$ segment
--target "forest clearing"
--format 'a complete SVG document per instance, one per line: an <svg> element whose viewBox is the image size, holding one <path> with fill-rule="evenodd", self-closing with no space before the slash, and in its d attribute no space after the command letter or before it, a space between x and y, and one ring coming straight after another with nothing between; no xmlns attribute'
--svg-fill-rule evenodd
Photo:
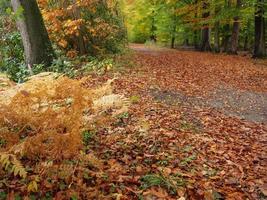
<svg viewBox="0 0 267 200"><path fill-rule="evenodd" d="M74 200L102 199L129 200L263 200L267 198L267 68L265 35L266 15L266 3L261 0L208 1L196 0L182 1L138 0L105 1L95 0L70 1L32 0L0 0L0 183L0 200L33 200L37 199Z"/></svg>

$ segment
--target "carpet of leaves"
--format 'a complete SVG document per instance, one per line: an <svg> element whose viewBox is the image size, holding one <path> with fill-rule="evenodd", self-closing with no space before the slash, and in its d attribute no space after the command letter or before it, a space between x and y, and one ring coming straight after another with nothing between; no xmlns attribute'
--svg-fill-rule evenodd
<svg viewBox="0 0 267 200"><path fill-rule="evenodd" d="M125 94L131 100L132 104L128 112L118 118L117 122L107 129L100 130L89 148L99 159L103 160L105 164L102 169L106 174L106 180L98 186L98 190L112 192L117 199L234 199L265 199L267 194L267 129L266 122L255 122L232 116L218 109L183 103L172 104L156 100L150 90L157 89L163 93L168 91L177 92L196 97L204 98L222 84L226 84L237 90L254 92L265 95L267 91L267 68L263 61L256 61L246 57L237 56L219 55L208 53L159 49L150 49L140 45L134 45L134 52L132 57L136 66L127 69L121 73L115 83L116 92ZM86 84L90 86L105 81L110 75L93 79Z"/></svg>

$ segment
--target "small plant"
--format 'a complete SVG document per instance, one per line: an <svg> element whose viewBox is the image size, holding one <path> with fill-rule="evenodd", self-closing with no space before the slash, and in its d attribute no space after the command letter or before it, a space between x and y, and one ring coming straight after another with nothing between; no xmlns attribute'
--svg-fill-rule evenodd
<svg viewBox="0 0 267 200"><path fill-rule="evenodd" d="M198 133L199 132L199 128L195 125L192 123L184 121L182 121L180 125L181 132L182 131L192 131L194 133Z"/></svg>
<svg viewBox="0 0 267 200"><path fill-rule="evenodd" d="M91 58L91 60L84 65L81 70L83 74L84 73L91 73L93 72L97 74L102 74L106 72L106 71L110 71L113 68L114 64L114 60L112 59L106 59L100 60L95 58Z"/></svg>
<svg viewBox="0 0 267 200"><path fill-rule="evenodd" d="M23 167L19 160L17 160L15 156L11 154L0 153L0 163L2 166L4 170L9 171L15 175L15 176L19 175L21 178L25 179L27 175L26 169Z"/></svg>
<svg viewBox="0 0 267 200"><path fill-rule="evenodd" d="M184 159L180 162L180 166L185 166L189 165L192 161L196 159L196 155L194 154Z"/></svg>
<svg viewBox="0 0 267 200"><path fill-rule="evenodd" d="M141 184L141 189L145 190L146 189L156 186L163 187L167 189L170 194L176 194L176 191L179 186L184 186L184 182L181 178L177 177L170 176L169 178L166 177L161 174L160 175L156 174L148 174L150 175L146 175L141 178L142 186Z"/></svg>
<svg viewBox="0 0 267 200"><path fill-rule="evenodd" d="M82 135L83 143L86 147L92 140L95 136L95 132L93 131L84 131Z"/></svg>
<svg viewBox="0 0 267 200"><path fill-rule="evenodd" d="M127 112L125 112L120 114L116 117L119 119L128 119L129 117L129 113Z"/></svg>
<svg viewBox="0 0 267 200"><path fill-rule="evenodd" d="M140 97L135 95L134 95L130 97L130 101L132 104L136 104L140 101Z"/></svg>
<svg viewBox="0 0 267 200"><path fill-rule="evenodd" d="M5 139L1 138L0 139L0 148L5 147L5 146L7 143L7 141Z"/></svg>

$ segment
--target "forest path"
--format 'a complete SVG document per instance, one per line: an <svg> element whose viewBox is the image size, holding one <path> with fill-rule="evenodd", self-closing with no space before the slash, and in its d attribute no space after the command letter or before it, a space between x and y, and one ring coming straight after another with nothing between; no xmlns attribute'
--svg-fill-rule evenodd
<svg viewBox="0 0 267 200"><path fill-rule="evenodd" d="M187 52L137 44L129 46L136 52L138 57L137 61L141 66L145 66L143 70L153 76L147 82L151 86L150 93L156 100L172 105L178 104L193 107L207 107L216 109L227 115L238 117L245 120L263 123L267 123L267 67L263 66L255 65L251 59L237 56L218 55L207 53L191 52Z"/></svg>
<svg viewBox="0 0 267 200"><path fill-rule="evenodd" d="M119 121L104 134L99 134L99 141L94 150L99 158L106 158L108 153L109 159L118 163L121 167L116 172L113 179L126 184L128 199L140 199L139 193L145 199L165 199L170 200L185 197L190 200L207 199L233 199L237 200L250 199L261 199L266 194L267 142L267 131L266 116L267 68L264 64L255 64L253 59L237 56L219 55L191 51L171 50L164 48L147 47L143 45L130 45L134 52L125 60L125 64L130 66L121 71L114 83L116 93L123 94L130 99L131 105L127 113L119 117ZM163 176L166 181L159 187L148 187L145 191L140 193L140 185L144 184L149 185L149 181L141 178L147 175L152 176ZM97 84L113 77L112 73L99 78L92 79L89 84ZM182 184L181 182L186 184L177 188L173 185L166 186L166 183ZM172 192L174 187L177 192Z"/></svg>

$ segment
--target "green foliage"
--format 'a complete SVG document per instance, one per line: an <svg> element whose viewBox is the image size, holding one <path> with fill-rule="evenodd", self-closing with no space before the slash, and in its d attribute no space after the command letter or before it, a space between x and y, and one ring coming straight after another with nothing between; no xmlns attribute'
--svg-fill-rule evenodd
<svg viewBox="0 0 267 200"><path fill-rule="evenodd" d="M196 155L194 154L190 156L185 158L180 162L180 166L185 166L189 165L192 161L196 159Z"/></svg>
<svg viewBox="0 0 267 200"><path fill-rule="evenodd" d="M161 173L160 175L156 174L148 174L150 175L146 175L141 178L141 184L142 182L141 188L145 190L146 189L156 186L163 187L167 189L171 194L176 194L177 187L184 186L185 183L184 182L181 178L174 176L168 177L168 178L164 176Z"/></svg>
<svg viewBox="0 0 267 200"><path fill-rule="evenodd" d="M7 141L5 139L1 138L0 139L0 148L4 147L7 143Z"/></svg>
<svg viewBox="0 0 267 200"><path fill-rule="evenodd" d="M83 145L84 144L86 146L90 143L95 136L95 132L93 131L84 131L82 134Z"/></svg>
<svg viewBox="0 0 267 200"><path fill-rule="evenodd" d="M201 41L201 31L203 27L209 26L211 30L211 38L210 42L213 47L215 44L214 36L215 30L215 23L217 23L219 27L219 40L222 45L224 37L232 34L232 30L234 19L234 17L239 17L240 26L239 41L239 46L243 48L247 45L251 49L253 46L254 30L253 19L254 21L255 5L259 2L255 0L242 1L242 6L238 7L236 5L236 1L214 0L207 1L207 8L203 9L203 4L205 1L186 0L178 1L172 0L166 1L152 0L140 0L132 1L122 0L122 9L125 16L125 21L128 31L128 37L131 42L145 43L146 41L150 40L153 35L156 39L158 44L163 44L168 45L173 42L179 45L193 45L197 46ZM203 17L203 13L209 13L209 17ZM267 3L264 2L265 9L267 9ZM229 29L225 29L225 25L229 25Z"/></svg>
<svg viewBox="0 0 267 200"><path fill-rule="evenodd" d="M10 77L14 80L18 82L24 79L28 74L26 67L24 63L24 58L23 47L20 35L17 31L7 32L9 33L4 34L4 24L0 24L0 71L5 72L10 75Z"/></svg>
<svg viewBox="0 0 267 200"><path fill-rule="evenodd" d="M7 193L2 191L0 193L0 200L5 200L7 197Z"/></svg>

